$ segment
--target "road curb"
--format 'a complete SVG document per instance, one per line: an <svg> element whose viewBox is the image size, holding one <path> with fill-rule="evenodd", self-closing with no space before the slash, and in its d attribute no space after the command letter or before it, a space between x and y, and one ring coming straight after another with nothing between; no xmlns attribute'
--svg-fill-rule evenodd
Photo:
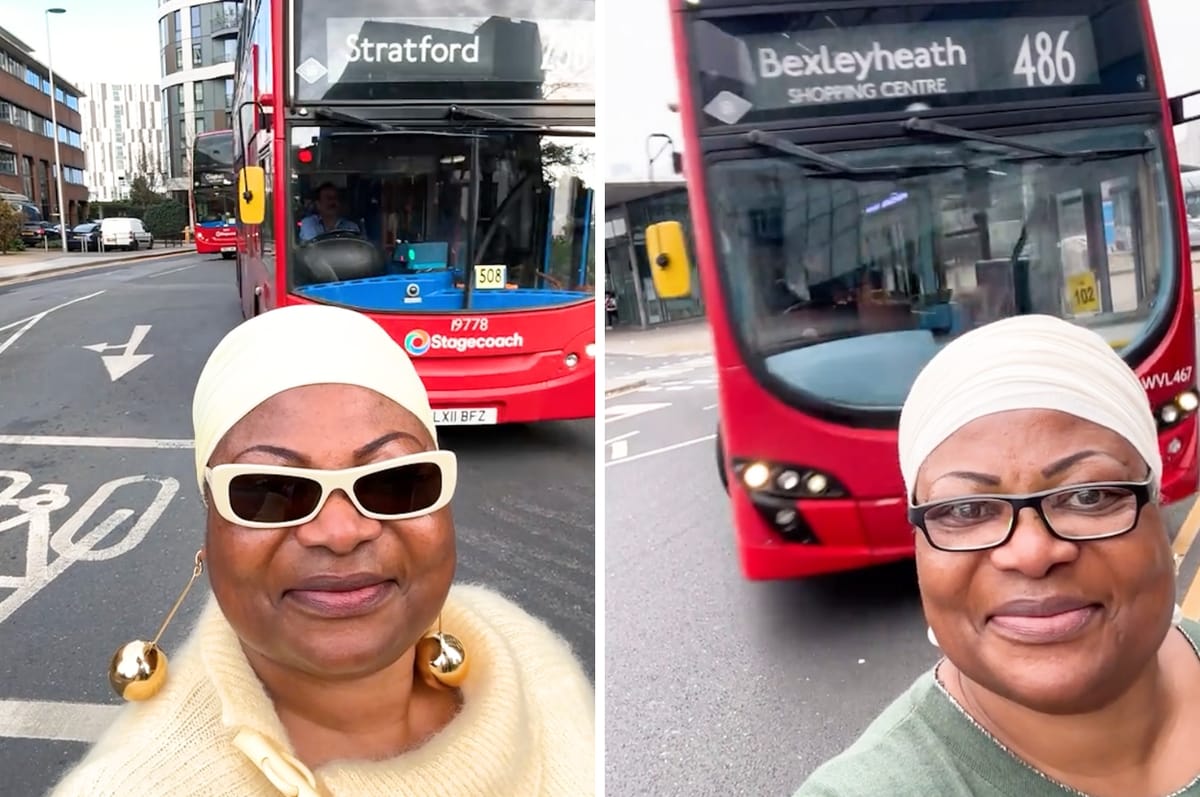
<svg viewBox="0 0 1200 797"><path fill-rule="evenodd" d="M196 253L196 249L184 250L164 251L160 253L150 254L133 257L119 258L60 267L12 277L0 277L0 287L5 286L30 282L71 273L84 272L95 269L175 257Z"/></svg>
<svg viewBox="0 0 1200 797"><path fill-rule="evenodd" d="M640 379L629 382L627 382L611 387L605 387L605 398L608 398L628 392L644 386L648 383L646 379Z"/></svg>

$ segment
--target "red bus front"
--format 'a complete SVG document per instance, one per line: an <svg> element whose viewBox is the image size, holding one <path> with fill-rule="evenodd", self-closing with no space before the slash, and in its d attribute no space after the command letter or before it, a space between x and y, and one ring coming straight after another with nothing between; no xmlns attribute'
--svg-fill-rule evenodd
<svg viewBox="0 0 1200 797"><path fill-rule="evenodd" d="M221 254L224 259L232 259L237 251L236 202L234 182L234 135L231 129L196 134L191 150L192 180L191 194L194 240L199 254Z"/></svg>
<svg viewBox="0 0 1200 797"><path fill-rule="evenodd" d="M820 11L797 11L795 3L673 0L673 22L696 247L714 335L720 387L718 457L730 493L742 570L749 579L801 577L908 558L914 549L895 448L899 409L916 374L949 339L986 322L1018 313L1047 313L1071 319L1104 335L1140 373L1160 420L1166 501L1187 497L1197 489L1195 338L1191 274L1177 158L1147 6L1138 0L1069 0L1058 2L928 2L826 3Z"/></svg>
<svg viewBox="0 0 1200 797"><path fill-rule="evenodd" d="M365 312L383 326L412 357L430 392L438 424L490 424L590 418L595 414L594 181L593 3L498 0L485 8L413 2L384 14L372 0L299 0L252 8L251 31L270 26L270 52L248 48L238 77L238 97L258 95L266 113L243 118L244 162L267 169L270 216L257 230L246 224L239 276L244 310L249 314L299 302L329 303ZM291 33L298 44L293 56L281 44Z"/></svg>

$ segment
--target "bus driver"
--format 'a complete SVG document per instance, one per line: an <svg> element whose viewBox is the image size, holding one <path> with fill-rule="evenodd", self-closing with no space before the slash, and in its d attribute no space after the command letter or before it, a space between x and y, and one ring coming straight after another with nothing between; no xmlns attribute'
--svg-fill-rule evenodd
<svg viewBox="0 0 1200 797"><path fill-rule="evenodd" d="M300 226L299 237L301 242L307 242L321 235L337 231L346 231L361 235L361 230L357 224L339 215L339 199L337 186L330 182L325 182L318 187L314 194L316 204L314 212L303 219Z"/></svg>

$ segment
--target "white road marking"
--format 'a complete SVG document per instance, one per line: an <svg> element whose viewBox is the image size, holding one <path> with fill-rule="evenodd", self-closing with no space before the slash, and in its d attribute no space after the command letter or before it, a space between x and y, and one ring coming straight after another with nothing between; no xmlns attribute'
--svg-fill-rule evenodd
<svg viewBox="0 0 1200 797"><path fill-rule="evenodd" d="M0 624L75 563L83 561L106 561L128 552L141 543L178 491L180 482L172 478L158 478L141 475L112 480L101 486L56 530L51 531L51 514L71 503L64 484L43 484L32 493L20 496L32 486L32 477L27 472L0 470L0 478L9 482L0 492L0 507L15 507L19 514L0 525L0 531L26 526L28 530L25 572L21 576L0 576L0 587L14 590L0 601ZM120 488L143 483L158 485L158 493L145 510L140 513L127 507L112 510L102 519L95 517ZM136 516L136 522L117 541L100 548L107 538ZM53 561L49 560L50 549L59 554Z"/></svg>
<svg viewBox="0 0 1200 797"><path fill-rule="evenodd" d="M608 406L605 407L605 423L627 419L642 414L671 406L671 403L654 403L652 404L624 404Z"/></svg>
<svg viewBox="0 0 1200 797"><path fill-rule="evenodd" d="M0 332L6 331L18 325L25 324L0 346L0 355L9 348L27 331L51 313L76 303L101 295L105 291L101 290L94 293L65 302L29 317L15 321L0 327Z"/></svg>
<svg viewBox="0 0 1200 797"><path fill-rule="evenodd" d="M181 267L172 269L162 272L152 274L147 278L156 278L167 275L181 272L198 266L200 264L192 264Z"/></svg>
<svg viewBox="0 0 1200 797"><path fill-rule="evenodd" d="M701 409L705 410L712 410L717 408L718 404L714 403L706 406Z"/></svg>
<svg viewBox="0 0 1200 797"><path fill-rule="evenodd" d="M0 445L10 445L109 448L158 449L192 449L195 443L189 439L172 439L117 437L47 436L39 435L0 435Z"/></svg>
<svg viewBox="0 0 1200 797"><path fill-rule="evenodd" d="M112 344L104 343L87 345L82 348L101 354L103 363L110 376L111 381L116 381L153 357L153 354L136 354L136 349L143 341L152 327L151 325L135 325L128 342L121 344ZM110 350L118 350L122 352L117 355L107 355L103 353Z"/></svg>
<svg viewBox="0 0 1200 797"><path fill-rule="evenodd" d="M605 466L608 467L612 465L632 462L640 459L665 453L708 441L715 440L716 434L711 434L702 437L641 453L633 456L607 462Z"/></svg>
<svg viewBox="0 0 1200 797"><path fill-rule="evenodd" d="M95 743L116 718L123 706L105 704L15 700L0 700L0 738L20 738Z"/></svg>
<svg viewBox="0 0 1200 797"><path fill-rule="evenodd" d="M610 448L610 459L621 459L628 456L628 440L640 433L639 431L632 431L607 440L605 444Z"/></svg>

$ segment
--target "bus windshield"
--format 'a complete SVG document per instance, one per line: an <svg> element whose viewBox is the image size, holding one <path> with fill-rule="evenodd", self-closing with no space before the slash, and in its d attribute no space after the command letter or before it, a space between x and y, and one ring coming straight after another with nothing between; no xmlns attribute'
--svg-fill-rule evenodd
<svg viewBox="0 0 1200 797"><path fill-rule="evenodd" d="M808 400L850 409L898 410L918 371L948 340L972 328L1017 313L1058 315L1097 330L1119 350L1143 343L1170 308L1177 254L1161 137L1152 125L1119 125L1017 137L1013 140L1066 151L1125 150L1066 159L960 140L823 153L849 167L843 172L814 168L813 162L780 154L717 161L709 166L709 194L722 276L739 336L777 382Z"/></svg>
<svg viewBox="0 0 1200 797"><path fill-rule="evenodd" d="M192 194L196 224L203 226L216 226L233 222L235 215L235 197L233 163L233 131L221 131L196 136L192 154L193 188Z"/></svg>
<svg viewBox="0 0 1200 797"><path fill-rule="evenodd" d="M211 226L234 223L236 207L233 187L197 189L193 194L195 209L195 220L198 225Z"/></svg>
<svg viewBox="0 0 1200 797"><path fill-rule="evenodd" d="M366 132L340 127L299 127L291 130L291 254L288 258L290 288L305 296L375 311L415 311L475 309L512 310L568 304L590 299L593 283L593 144L590 136L549 137L533 132L416 133Z"/></svg>

